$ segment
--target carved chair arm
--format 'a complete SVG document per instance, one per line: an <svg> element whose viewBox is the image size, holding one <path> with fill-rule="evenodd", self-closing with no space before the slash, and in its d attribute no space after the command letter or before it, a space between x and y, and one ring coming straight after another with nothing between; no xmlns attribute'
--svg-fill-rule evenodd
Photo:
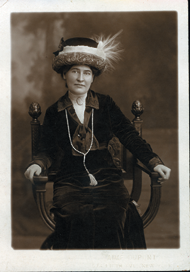
<svg viewBox="0 0 190 272"><path fill-rule="evenodd" d="M34 176L33 181L34 182L33 189L34 198L36 202L38 209L43 220L46 225L53 231L55 228L55 222L53 218L51 216L48 210L47 211L45 196L46 190L46 186L47 182L51 182L52 181L51 178L47 175L40 175L38 176Z"/></svg>
<svg viewBox="0 0 190 272"><path fill-rule="evenodd" d="M160 177L159 173L155 172L151 172L148 168L141 163L142 162L137 161L136 166L149 175L151 179L151 185L150 183L151 189L151 194L149 203L148 207L145 212L142 216L143 224L144 228L146 228L153 220L157 214L159 209L161 197L161 188L162 186L158 179Z"/></svg>

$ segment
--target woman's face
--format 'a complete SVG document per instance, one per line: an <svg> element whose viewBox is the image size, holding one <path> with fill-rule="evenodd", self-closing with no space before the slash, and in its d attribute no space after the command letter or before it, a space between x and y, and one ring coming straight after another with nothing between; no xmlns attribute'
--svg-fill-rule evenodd
<svg viewBox="0 0 190 272"><path fill-rule="evenodd" d="M70 92L76 95L80 94L84 94L88 92L93 81L93 75L92 71L89 66L85 65L75 65L71 67L69 71L64 74L63 77L66 81L68 88Z"/></svg>

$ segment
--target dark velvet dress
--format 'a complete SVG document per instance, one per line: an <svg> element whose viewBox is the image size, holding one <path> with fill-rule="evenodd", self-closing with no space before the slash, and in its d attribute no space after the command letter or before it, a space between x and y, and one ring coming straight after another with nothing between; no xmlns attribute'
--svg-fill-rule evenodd
<svg viewBox="0 0 190 272"><path fill-rule="evenodd" d="M38 163L43 169L52 168L57 170L57 176L54 186L54 191L53 206L51 210L54 214L56 223L53 248L56 249L99 249L146 248L141 217L139 215L131 199L121 176L121 171L115 165L108 149L108 144L114 135L119 138L120 142L131 152L148 167L152 170L157 165L162 163L159 157L153 152L148 144L142 139L126 117L122 113L119 108L109 96L96 93L90 90L86 99L86 108L84 118L84 125L80 122L77 116L67 93L48 109L45 116L43 133L38 155L32 163ZM93 145L90 151L86 157L86 166L91 174L93 174L98 182L98 186L91 186L89 177L83 165L83 156L77 153L71 146L69 139L65 111L66 108L68 112L69 128L73 145L78 150L85 153L90 147L92 132L92 107L94 111L93 129L94 129Z"/></svg>

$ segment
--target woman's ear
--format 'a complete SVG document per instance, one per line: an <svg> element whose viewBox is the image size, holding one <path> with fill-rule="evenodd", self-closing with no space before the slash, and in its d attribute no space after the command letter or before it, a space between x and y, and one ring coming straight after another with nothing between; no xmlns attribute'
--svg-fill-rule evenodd
<svg viewBox="0 0 190 272"><path fill-rule="evenodd" d="M66 77L64 73L63 74L63 79L66 80Z"/></svg>

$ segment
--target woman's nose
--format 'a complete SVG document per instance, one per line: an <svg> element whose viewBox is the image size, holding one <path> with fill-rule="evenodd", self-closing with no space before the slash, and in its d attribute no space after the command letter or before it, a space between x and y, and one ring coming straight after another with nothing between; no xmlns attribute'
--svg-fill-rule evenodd
<svg viewBox="0 0 190 272"><path fill-rule="evenodd" d="M83 73L79 73L78 76L78 78L76 78L80 81L83 81L84 80Z"/></svg>

